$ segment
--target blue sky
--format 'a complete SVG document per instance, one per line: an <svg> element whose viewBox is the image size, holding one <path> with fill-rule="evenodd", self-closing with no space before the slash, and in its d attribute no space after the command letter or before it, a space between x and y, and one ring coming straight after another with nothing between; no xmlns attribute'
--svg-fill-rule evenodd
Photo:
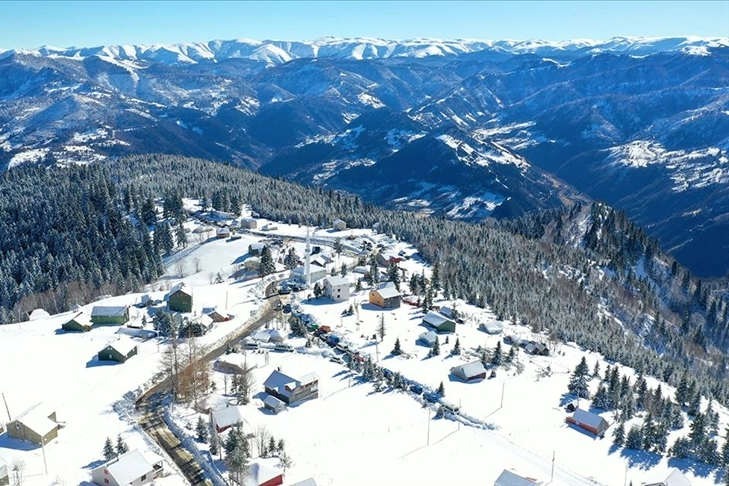
<svg viewBox="0 0 729 486"><path fill-rule="evenodd" d="M701 1L459 1L242 1L197 2L193 1L23 1L3 0L0 4L0 48L33 48L48 44L57 47L188 42L239 38L287 40L308 40L326 36L345 37L378 37L392 39L420 37L442 38L562 40L580 38L605 39L616 36L641 36L650 37L691 35L709 37L729 37L729 0Z"/></svg>

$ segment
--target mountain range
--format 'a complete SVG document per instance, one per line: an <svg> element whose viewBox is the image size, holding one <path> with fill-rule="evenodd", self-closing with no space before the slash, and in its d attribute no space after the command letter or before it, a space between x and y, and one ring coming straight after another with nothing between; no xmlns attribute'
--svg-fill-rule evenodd
<svg viewBox="0 0 729 486"><path fill-rule="evenodd" d="M591 199L601 199L625 211L698 276L725 276L729 264L729 38L615 38L604 42L585 40L562 42L521 41L336 39L326 38L308 42L258 41L244 40L166 45L20 50L0 51L0 167L9 168L25 163L81 163L139 153L157 152L201 157L246 167L303 183L355 192L367 201L430 214L476 221L490 216L503 218Z"/></svg>

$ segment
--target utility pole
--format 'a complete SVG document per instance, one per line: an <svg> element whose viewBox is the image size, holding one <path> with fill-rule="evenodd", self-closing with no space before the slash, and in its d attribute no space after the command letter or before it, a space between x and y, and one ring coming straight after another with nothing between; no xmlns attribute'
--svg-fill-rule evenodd
<svg viewBox="0 0 729 486"><path fill-rule="evenodd" d="M505 389L505 382L502 382L502 390L500 407L499 407L500 409L503 408L504 397Z"/></svg>
<svg viewBox="0 0 729 486"><path fill-rule="evenodd" d="M461 409L462 403L462 399L459 398L459 414ZM461 422L462 421L458 420L458 426L457 430L460 430Z"/></svg>
<svg viewBox="0 0 729 486"><path fill-rule="evenodd" d="M44 465L45 473L47 476L48 472L46 458L45 449L44 444L45 446L45 440L42 436L41 441L42 449Z"/></svg>
<svg viewBox="0 0 729 486"><path fill-rule="evenodd" d="M8 417L8 421L11 422L12 420L4 393L3 391L2 396Z"/></svg>
<svg viewBox="0 0 729 486"><path fill-rule="evenodd" d="M551 470L551 476L550 483L552 483L554 479L554 475L555 457L555 451L553 451L552 465Z"/></svg>
<svg viewBox="0 0 729 486"><path fill-rule="evenodd" d="M430 437L430 429L431 415L431 411L428 407L428 415L427 434L427 445L429 445Z"/></svg>

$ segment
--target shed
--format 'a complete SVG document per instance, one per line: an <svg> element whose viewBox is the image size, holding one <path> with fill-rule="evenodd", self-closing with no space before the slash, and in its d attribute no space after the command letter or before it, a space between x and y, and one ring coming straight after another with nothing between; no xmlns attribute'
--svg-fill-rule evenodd
<svg viewBox="0 0 729 486"><path fill-rule="evenodd" d="M261 342L266 343L270 340L270 335L268 331L264 329L260 329L250 337L252 338L250 339Z"/></svg>
<svg viewBox="0 0 729 486"><path fill-rule="evenodd" d="M249 245L248 249L248 253L253 256L256 256L261 254L266 244L262 243L253 243Z"/></svg>
<svg viewBox="0 0 729 486"><path fill-rule="evenodd" d="M229 316L226 314L222 314L216 310L209 311L206 315L212 319L212 321L217 323L227 321L229 320Z"/></svg>
<svg viewBox="0 0 729 486"><path fill-rule="evenodd" d="M169 310L181 312L192 312L193 300L193 289L184 282L181 282L171 288L167 297Z"/></svg>
<svg viewBox="0 0 729 486"><path fill-rule="evenodd" d="M271 411L276 414L286 409L286 404L282 401L275 397L271 395L266 395L263 401L265 408Z"/></svg>
<svg viewBox="0 0 729 486"><path fill-rule="evenodd" d="M250 229L256 229L257 227L257 220L256 220L252 218L241 218L239 225L241 228Z"/></svg>
<svg viewBox="0 0 729 486"><path fill-rule="evenodd" d="M346 222L340 219L335 219L332 224L333 229L340 231L346 230L347 226Z"/></svg>
<svg viewBox="0 0 729 486"><path fill-rule="evenodd" d="M572 416L565 418L567 422L578 426L589 431L599 437L603 437L609 426L607 420L597 414L577 408Z"/></svg>
<svg viewBox="0 0 729 486"><path fill-rule="evenodd" d="M98 359L101 361L115 361L123 363L138 353L137 343L127 336L121 336L116 340L108 343L103 349L98 352Z"/></svg>
<svg viewBox="0 0 729 486"><path fill-rule="evenodd" d="M164 464L162 458L151 454L144 455L136 449L134 449L92 470L92 481L96 484L102 486L123 486L132 485L137 486L151 483L156 479L163 476L164 470Z"/></svg>
<svg viewBox="0 0 729 486"><path fill-rule="evenodd" d="M222 227L217 229L216 233L216 237L220 239L222 239L227 238L231 236L231 232L229 227Z"/></svg>
<svg viewBox="0 0 729 486"><path fill-rule="evenodd" d="M69 332L86 332L91 330L93 324L92 323L89 315L84 312L78 312L68 321L62 324L62 330Z"/></svg>
<svg viewBox="0 0 729 486"><path fill-rule="evenodd" d="M450 373L466 382L470 382L486 378L487 372L482 363L479 360L464 364L451 368Z"/></svg>
<svg viewBox="0 0 729 486"><path fill-rule="evenodd" d="M274 467L274 461L260 459L251 463L249 467L248 472L243 482L243 486L278 486L283 484L283 472L276 467Z"/></svg>
<svg viewBox="0 0 729 486"><path fill-rule="evenodd" d="M285 341L286 337L280 330L276 329L273 329L269 330L269 339L271 342L278 343L282 343Z"/></svg>
<svg viewBox="0 0 729 486"><path fill-rule="evenodd" d="M433 331L428 331L423 333L418 337L416 342L420 343L428 347L432 347L435 342L437 338L437 334Z"/></svg>
<svg viewBox="0 0 729 486"><path fill-rule="evenodd" d="M487 333L487 334L494 335L502 333L504 328L502 323L497 321L487 321L479 324L478 329Z"/></svg>
<svg viewBox="0 0 729 486"><path fill-rule="evenodd" d="M541 486L544 482L533 478L523 476L511 470L504 469L493 485L496 486Z"/></svg>
<svg viewBox="0 0 729 486"><path fill-rule="evenodd" d="M129 306L93 306L91 314L91 321L94 325L115 324L123 325L129 321Z"/></svg>
<svg viewBox="0 0 729 486"><path fill-rule="evenodd" d="M27 441L37 445L45 445L58 436L58 425L56 421L56 412L51 410L42 403L38 403L25 411L7 424L7 433L9 437Z"/></svg>
<svg viewBox="0 0 729 486"><path fill-rule="evenodd" d="M454 321L446 317L439 313L434 311L430 311L423 319L424 324L433 328L438 332L455 332L456 325Z"/></svg>
<svg viewBox="0 0 729 486"><path fill-rule="evenodd" d="M233 406L217 410L211 412L211 422L217 432L221 433L231 427L238 423L248 424L244 417L245 408L241 406Z"/></svg>
<svg viewBox="0 0 729 486"><path fill-rule="evenodd" d="M691 486L691 483L687 477L676 468L670 468L667 470L659 471L648 476L646 480L641 483L642 486Z"/></svg>
<svg viewBox="0 0 729 486"><path fill-rule="evenodd" d="M401 298L400 293L396 288L394 282L385 282L378 285L377 288L371 290L369 294L369 302L380 307L390 309L400 307Z"/></svg>

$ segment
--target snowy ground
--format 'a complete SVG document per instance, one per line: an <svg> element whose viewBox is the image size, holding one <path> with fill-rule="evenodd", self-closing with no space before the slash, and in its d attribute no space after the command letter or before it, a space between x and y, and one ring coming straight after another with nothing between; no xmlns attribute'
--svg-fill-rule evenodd
<svg viewBox="0 0 729 486"><path fill-rule="evenodd" d="M668 466L667 460L651 454L626 454L612 449L610 436L601 440L566 425L560 404L571 372L585 353L571 345L552 345L553 357L518 356L524 371L498 369L496 378L468 385L449 377L450 367L472 360L467 354L479 345L493 348L503 336L490 336L478 330L478 323L496 319L489 311L455 303L466 319L448 339L440 335L441 356L426 358L428 349L414 342L425 329L421 324L422 312L406 304L395 310L383 310L367 303L367 288L344 302L307 298L308 290L286 298L387 368L434 389L443 381L448 402L460 405L463 414L480 427L467 426L450 419L431 419L432 409L424 408L413 394L393 391L374 392L372 384L361 382L343 366L327 360L334 352L328 347L308 349L308 353L270 353L267 365L262 354L248 353L249 363L258 360L256 397L248 407L247 420L252 428L263 424L278 438L283 438L295 465L286 474L285 484L312 477L321 485L419 484L492 483L504 468L511 468L549 483L554 465L553 485L622 485L627 480L639 485L649 472ZM67 424L45 451L48 473L44 472L43 451L0 434L0 455L8 464L20 457L26 462L26 485L78 484L90 480L90 468L99 464L104 439L121 433L130 447L159 452L129 419L130 401L121 400L126 393L137 389L158 373L161 346L154 340L139 344L139 355L124 364L99 366L92 358L114 335L116 327L102 327L83 334L67 334L57 331L70 314L0 327L0 387L12 417L41 400L55 407L59 419ZM195 230L200 224L188 221L190 247L169 259L167 275L148 288L153 298L161 298L171 286L183 280L194 288L196 312L212 306L235 316L232 321L220 324L203 339L209 344L219 342L241 325L261 306L261 280L236 274L248 256L248 245L265 237L245 232L240 240L210 239L200 245ZM295 377L314 371L320 376L320 397L273 416L261 410L262 382L278 366ZM325 247L339 236L348 248L360 248L365 239L382 244L388 252L413 254L416 249L366 230L333 231L321 228L312 234L314 243ZM284 239L283 251L292 246L303 259L305 228L279 224L277 229L265 235ZM681 468L695 486L714 485L714 472L686 468L687 464L671 460L671 465ZM173 418L190 434L195 433L185 426L198 420L194 412L177 407ZM400 265L410 274L429 271L415 255ZM215 373L219 391L208 402L215 407L226 403L222 373ZM138 303L142 293L106 299L100 304ZM532 338L528 329L504 322L504 333ZM383 343L370 339L383 317L387 331ZM409 357L390 357L396 337ZM461 356L449 356L457 335L464 352ZM354 262L355 255L347 251L332 266ZM342 311L352 304L356 314L342 318ZM587 354L590 368L600 356ZM729 422L723 409L720 430ZM304 351L302 338L290 341ZM223 282L210 285L220 273ZM349 274L352 283L360 275Z"/></svg>

